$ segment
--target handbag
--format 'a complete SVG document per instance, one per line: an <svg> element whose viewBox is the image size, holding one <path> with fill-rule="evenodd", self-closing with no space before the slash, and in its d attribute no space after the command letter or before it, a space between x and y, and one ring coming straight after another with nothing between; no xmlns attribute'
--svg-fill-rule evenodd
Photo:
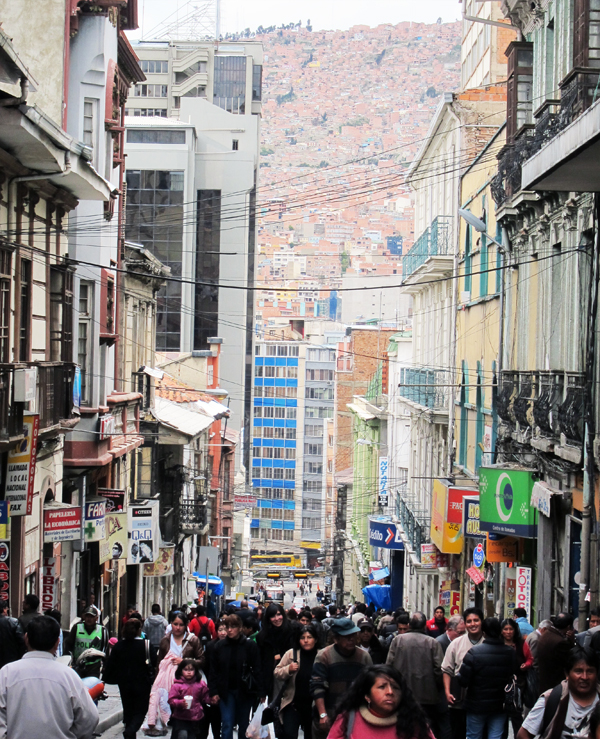
<svg viewBox="0 0 600 739"><path fill-rule="evenodd" d="M281 725L279 718L281 702L283 697L284 692L291 677L288 678L281 687L276 697L265 708L262 715L262 724L266 725L270 723L274 724L275 735L278 736L278 730ZM293 655L293 661L297 661L297 652L294 648Z"/></svg>
<svg viewBox="0 0 600 739"><path fill-rule="evenodd" d="M521 689L517 683L517 679L514 675L504 689L504 711L510 716L515 716L522 715L523 707L523 701Z"/></svg>
<svg viewBox="0 0 600 739"><path fill-rule="evenodd" d="M240 679L243 691L249 695L258 695L256 680L248 663L244 659L241 672Z"/></svg>
<svg viewBox="0 0 600 739"><path fill-rule="evenodd" d="M150 643L148 639L144 639L145 653L145 671L149 681L153 683L155 676L155 669L152 664L150 652Z"/></svg>

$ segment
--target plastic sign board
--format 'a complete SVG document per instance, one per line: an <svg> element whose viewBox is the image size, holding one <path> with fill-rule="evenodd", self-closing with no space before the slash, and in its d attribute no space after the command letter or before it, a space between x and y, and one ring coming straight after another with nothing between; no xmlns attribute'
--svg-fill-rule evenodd
<svg viewBox="0 0 600 739"><path fill-rule="evenodd" d="M378 503L380 507L388 507L389 491L389 475L388 471L389 465L389 461L387 456L381 456L379 459L379 488Z"/></svg>
<svg viewBox="0 0 600 739"><path fill-rule="evenodd" d="M537 509L531 505L532 490L535 482L532 470L510 469L499 467L482 467L479 471L480 503L480 526L483 531L534 539L537 535Z"/></svg>
<svg viewBox="0 0 600 739"><path fill-rule="evenodd" d="M531 612L532 570L530 567L517 566L516 571L516 608L524 608L529 616Z"/></svg>
<svg viewBox="0 0 600 739"><path fill-rule="evenodd" d="M144 564L156 561L158 557L160 538L158 520L158 501L152 501L145 505L130 506L127 513L128 519L128 535L127 564Z"/></svg>
<svg viewBox="0 0 600 739"><path fill-rule="evenodd" d="M87 500L86 499L85 510L84 535L84 540L88 542L103 541L106 537L105 525L106 505L106 500L103 498L92 498Z"/></svg>
<svg viewBox="0 0 600 739"><path fill-rule="evenodd" d="M82 522L81 507L75 506L67 507L62 505L61 507L44 508L44 542L49 543L69 541L79 541L81 538L81 526Z"/></svg>
<svg viewBox="0 0 600 739"><path fill-rule="evenodd" d="M36 465L37 445L37 440L39 428L39 416L35 414L24 414L23 425L26 437L8 452L5 493L5 498L10 504L10 516L16 516L31 515L32 511L34 482Z"/></svg>
<svg viewBox="0 0 600 739"><path fill-rule="evenodd" d="M99 542L99 560L100 564L113 560L126 559L127 555L127 514L120 512L118 513L107 513L105 517L105 530L106 536L104 540Z"/></svg>
<svg viewBox="0 0 600 739"><path fill-rule="evenodd" d="M41 601L42 611L49 609L57 608L58 603L59 581L57 575L57 563L55 558L45 557L43 561L42 577L41 578L42 584Z"/></svg>
<svg viewBox="0 0 600 739"><path fill-rule="evenodd" d="M480 528L480 510L479 495L472 495L464 496L463 501L463 535L468 538L485 540L486 536L485 532L482 532Z"/></svg>
<svg viewBox="0 0 600 739"><path fill-rule="evenodd" d="M403 550L404 546L400 534L400 530L394 522L374 519L369 519L369 544L374 547L389 549Z"/></svg>
<svg viewBox="0 0 600 739"><path fill-rule="evenodd" d="M463 498L467 495L473 494L473 489L463 489L452 486L448 480L442 479L434 479L433 487L432 516L431 520L430 535L431 540L441 552L449 554L461 554L463 547Z"/></svg>
<svg viewBox="0 0 600 739"><path fill-rule="evenodd" d="M515 562L519 560L519 555L520 539L515 537L506 536L502 536L495 534L488 534L486 546L486 553L488 562L492 563L511 562Z"/></svg>
<svg viewBox="0 0 600 739"><path fill-rule="evenodd" d="M481 568L485 561L485 552L483 546L480 541L475 548L473 555L473 562L476 568Z"/></svg>

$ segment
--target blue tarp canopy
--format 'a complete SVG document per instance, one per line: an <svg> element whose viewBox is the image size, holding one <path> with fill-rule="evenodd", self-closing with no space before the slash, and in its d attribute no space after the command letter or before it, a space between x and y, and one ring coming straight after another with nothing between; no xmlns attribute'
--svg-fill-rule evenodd
<svg viewBox="0 0 600 739"><path fill-rule="evenodd" d="M223 595L224 591L224 586L223 582L220 578L213 575L209 575L208 582L208 588L214 595L219 596ZM202 587L203 589L206 585L206 576L194 571L193 575L197 580L197 587Z"/></svg>
<svg viewBox="0 0 600 739"><path fill-rule="evenodd" d="M370 585L363 588L362 591L365 597L365 601L367 605L374 604L378 609L382 608L386 610L392 610L391 599L391 587L388 585Z"/></svg>

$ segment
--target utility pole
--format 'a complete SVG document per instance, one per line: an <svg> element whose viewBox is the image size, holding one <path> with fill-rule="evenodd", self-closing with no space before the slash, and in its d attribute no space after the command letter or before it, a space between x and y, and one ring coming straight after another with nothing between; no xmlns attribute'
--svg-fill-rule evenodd
<svg viewBox="0 0 600 739"><path fill-rule="evenodd" d="M336 604L338 607L342 604L344 589L344 533L346 526L347 484L339 484L337 488L336 527L334 538L333 569L336 584L332 583L332 592L335 586L336 600Z"/></svg>

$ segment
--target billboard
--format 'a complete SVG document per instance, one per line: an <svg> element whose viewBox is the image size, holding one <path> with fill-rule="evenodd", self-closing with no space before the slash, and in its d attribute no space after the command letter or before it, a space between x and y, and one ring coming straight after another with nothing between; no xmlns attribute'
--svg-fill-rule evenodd
<svg viewBox="0 0 600 739"><path fill-rule="evenodd" d="M44 510L44 543L50 543L68 541L79 541L81 537L82 514L81 507L77 506L61 506L59 507L46 507Z"/></svg>
<svg viewBox="0 0 600 739"><path fill-rule="evenodd" d="M32 514L33 492L36 465L37 445L37 440L39 428L39 416L35 414L23 414L23 425L26 437L8 452L5 493L4 499L10 502L10 516L23 516Z"/></svg>
<svg viewBox="0 0 600 739"><path fill-rule="evenodd" d="M463 489L450 485L449 481L444 479L434 479L433 484L432 513L430 531L431 540L441 552L451 554L461 554L463 546L463 498L474 493L473 489Z"/></svg>
<svg viewBox="0 0 600 739"><path fill-rule="evenodd" d="M127 513L107 513L105 517L105 528L106 536L104 540L99 542L99 560L100 564L113 560L126 559L127 555Z"/></svg>
<svg viewBox="0 0 600 739"><path fill-rule="evenodd" d="M144 505L138 505L130 506L127 514L128 520L127 564L142 564L155 562L158 557L160 542L158 515L158 501L152 501Z"/></svg>
<svg viewBox="0 0 600 739"><path fill-rule="evenodd" d="M531 505L532 490L535 482L532 471L524 469L510 469L498 467L481 467L479 471L480 503L480 526L483 531L534 539L537 535L537 509Z"/></svg>

